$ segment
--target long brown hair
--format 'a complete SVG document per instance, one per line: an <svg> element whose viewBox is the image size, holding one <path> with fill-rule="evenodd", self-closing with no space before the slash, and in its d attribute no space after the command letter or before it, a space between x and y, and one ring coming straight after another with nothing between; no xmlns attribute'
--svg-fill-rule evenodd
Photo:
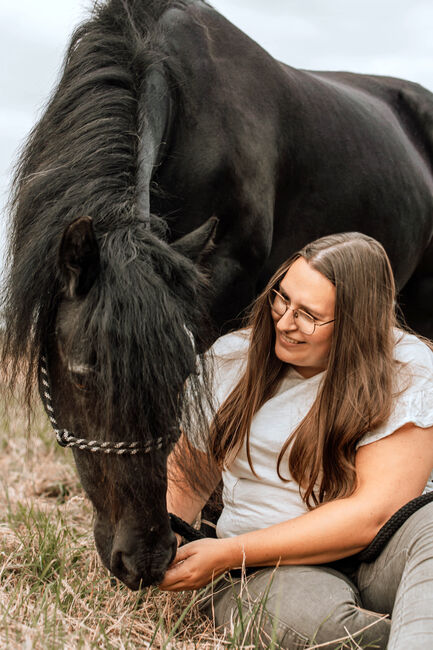
<svg viewBox="0 0 433 650"><path fill-rule="evenodd" d="M308 507L351 494L356 486L355 457L357 444L366 433L382 424L390 416L395 366L393 355L395 339L393 329L396 325L394 280L390 262L382 245L372 238L359 233L342 233L321 238L306 246L281 265L253 305L248 322L250 341L246 369L241 379L218 411L211 428L211 452L220 464L229 465L239 451L245 440L249 464L254 473L249 443L249 435L252 418L264 403L274 395L288 366L274 354L275 330L268 302L268 293L283 277L295 260L302 257L336 286L335 322L326 371L314 403L307 415L282 446L276 469L282 481L281 462L290 445L289 471L302 490L302 497Z"/></svg>

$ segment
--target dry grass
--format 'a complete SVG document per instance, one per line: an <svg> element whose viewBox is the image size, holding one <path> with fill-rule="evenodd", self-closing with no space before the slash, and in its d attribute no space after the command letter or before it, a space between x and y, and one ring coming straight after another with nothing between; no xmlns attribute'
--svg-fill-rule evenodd
<svg viewBox="0 0 433 650"><path fill-rule="evenodd" d="M25 413L18 403L9 404L6 414L4 400L0 402L0 648L49 649L79 649L175 648L181 650L196 648L255 648L246 639L260 614L259 610L245 620L234 622L230 633L224 637L217 634L211 621L199 615L197 604L201 592L166 594L153 587L134 594L111 577L101 564L95 549L92 531L92 508L80 487L70 451L59 448L41 406L36 407L29 434ZM361 648L353 639L340 639L342 648ZM269 638L264 647L275 648L273 640Z"/></svg>
<svg viewBox="0 0 433 650"><path fill-rule="evenodd" d="M216 636L211 622L198 615L197 607L190 602L198 595L189 593L169 595L152 588L134 594L110 576L101 564L95 550L92 532L92 509L80 487L73 463L71 452L57 447L51 430L41 409L37 408L28 436L26 417L17 403L10 406L7 415L3 407L0 414L0 647L17 648L151 648L212 648L221 646L221 638Z"/></svg>

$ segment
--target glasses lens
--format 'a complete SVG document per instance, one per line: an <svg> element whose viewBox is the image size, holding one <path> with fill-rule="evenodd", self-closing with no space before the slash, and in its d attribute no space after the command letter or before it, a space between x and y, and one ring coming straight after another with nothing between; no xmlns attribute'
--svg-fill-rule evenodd
<svg viewBox="0 0 433 650"><path fill-rule="evenodd" d="M297 311L297 318L296 320L298 327L302 333L310 335L314 332L315 328L315 323L313 318L306 313L301 311Z"/></svg>
<svg viewBox="0 0 433 650"><path fill-rule="evenodd" d="M284 315L288 309L292 311L293 317L299 330L303 333L308 335L314 333L315 327L315 320L305 312L290 308L289 300L284 300L282 296L273 288L268 295L269 303L273 311L280 316Z"/></svg>
<svg viewBox="0 0 433 650"><path fill-rule="evenodd" d="M273 289L269 294L269 301L272 308L275 312L281 316L285 313L286 309L286 305L284 301L280 295Z"/></svg>

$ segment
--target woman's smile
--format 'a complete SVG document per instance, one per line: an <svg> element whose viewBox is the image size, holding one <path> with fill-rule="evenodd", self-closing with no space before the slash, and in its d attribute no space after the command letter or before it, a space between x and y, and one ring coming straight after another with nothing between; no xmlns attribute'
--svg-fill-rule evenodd
<svg viewBox="0 0 433 650"><path fill-rule="evenodd" d="M280 340L282 345L284 346L291 347L296 347L297 345L304 344L307 342L305 341L300 341L288 336L287 334L283 333L279 333Z"/></svg>

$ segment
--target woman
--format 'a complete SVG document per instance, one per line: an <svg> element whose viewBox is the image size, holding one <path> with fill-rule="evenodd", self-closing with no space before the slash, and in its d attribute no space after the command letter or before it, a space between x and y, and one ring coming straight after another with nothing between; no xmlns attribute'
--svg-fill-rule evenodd
<svg viewBox="0 0 433 650"><path fill-rule="evenodd" d="M348 576L333 563L365 549L391 515L405 503L433 487L433 353L425 342L396 328L394 280L384 248L373 239L357 232L324 237L310 244L283 264L253 307L249 329L224 336L215 343L215 393L219 408L211 427L210 448L222 471L224 508L217 527L218 538L197 541L181 547L160 588L174 591L201 587L228 570L240 567L268 567L249 574L247 582L220 580L204 608L219 625L228 625L237 611L237 595L245 614L254 602L265 604L260 620L263 646L273 635L282 648L303 648L322 643L334 648L352 636L362 646L412 649L433 647L433 502L413 514L392 538L375 562L356 566ZM203 506L203 500L172 479L169 486L168 508L191 523Z"/></svg>

